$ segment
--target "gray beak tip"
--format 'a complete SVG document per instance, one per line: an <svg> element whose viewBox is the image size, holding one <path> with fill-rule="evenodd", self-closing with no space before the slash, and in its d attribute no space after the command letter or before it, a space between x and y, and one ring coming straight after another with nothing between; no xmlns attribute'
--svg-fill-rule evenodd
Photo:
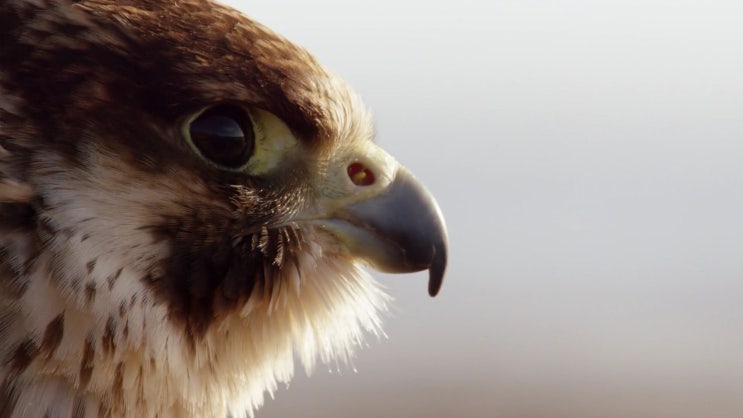
<svg viewBox="0 0 743 418"><path fill-rule="evenodd" d="M429 275L428 292L431 297L435 297L438 293L442 285L445 273L446 265L445 257L443 263L437 258L434 262L429 269Z"/></svg>
<svg viewBox="0 0 743 418"><path fill-rule="evenodd" d="M438 220L439 237L444 239L439 241L433 246L432 251L431 260L428 268L429 270L429 275L428 292L431 297L435 297L440 290L444 279L448 260L448 240L445 226L444 226L442 216Z"/></svg>

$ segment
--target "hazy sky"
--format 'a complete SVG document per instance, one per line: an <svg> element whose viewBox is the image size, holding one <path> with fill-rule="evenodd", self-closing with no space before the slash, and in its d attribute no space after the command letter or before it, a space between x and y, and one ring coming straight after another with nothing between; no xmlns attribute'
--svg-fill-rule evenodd
<svg viewBox="0 0 743 418"><path fill-rule="evenodd" d="M743 417L743 91L743 1L590 1L586 0L440 1L234 1L228 2L314 53L324 64L349 81L375 111L379 131L378 142L426 183L439 200L450 230L451 264L440 297L428 299L425 274L379 277L397 299L386 325L389 340L369 339L369 347L359 351L354 368L320 368L308 380L300 370L290 390L280 390L257 417L463 417L544 418L565 417Z"/></svg>

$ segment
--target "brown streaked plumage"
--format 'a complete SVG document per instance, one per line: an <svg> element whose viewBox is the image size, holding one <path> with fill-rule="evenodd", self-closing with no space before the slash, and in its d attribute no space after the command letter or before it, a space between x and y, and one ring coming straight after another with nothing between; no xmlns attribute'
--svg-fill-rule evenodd
<svg viewBox="0 0 743 418"><path fill-rule="evenodd" d="M373 125L367 110L354 93L307 52L233 10L206 0L7 0L0 4L0 339L0 417L188 417L249 415L262 404L264 394L292 377L294 352L309 370L315 361L346 360L366 332L377 332L387 297L363 269L364 264L389 272L430 271L429 293L437 294L446 266L447 232L435 201L411 174L373 143Z"/></svg>

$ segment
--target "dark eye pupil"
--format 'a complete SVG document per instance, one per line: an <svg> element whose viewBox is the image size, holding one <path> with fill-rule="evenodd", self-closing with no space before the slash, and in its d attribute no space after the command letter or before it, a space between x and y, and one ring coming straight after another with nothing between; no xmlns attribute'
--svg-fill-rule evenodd
<svg viewBox="0 0 743 418"><path fill-rule="evenodd" d="M192 141L202 155L216 164L229 168L238 168L246 163L250 156L254 139L252 125L249 117L239 109L225 106L219 106L205 112L190 124L190 133Z"/></svg>

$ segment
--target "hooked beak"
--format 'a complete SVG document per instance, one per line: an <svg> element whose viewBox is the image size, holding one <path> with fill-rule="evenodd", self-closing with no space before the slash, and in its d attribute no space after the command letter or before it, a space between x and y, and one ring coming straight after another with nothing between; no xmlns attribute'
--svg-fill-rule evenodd
<svg viewBox="0 0 743 418"><path fill-rule="evenodd" d="M339 238L353 254L363 259L373 267L383 272L398 273L414 272L429 269L428 293L435 297L442 285L447 263L448 236L444 220L436 201L424 186L414 178L410 172L400 166L393 181L377 195L337 210L332 216L322 222L323 226Z"/></svg>

